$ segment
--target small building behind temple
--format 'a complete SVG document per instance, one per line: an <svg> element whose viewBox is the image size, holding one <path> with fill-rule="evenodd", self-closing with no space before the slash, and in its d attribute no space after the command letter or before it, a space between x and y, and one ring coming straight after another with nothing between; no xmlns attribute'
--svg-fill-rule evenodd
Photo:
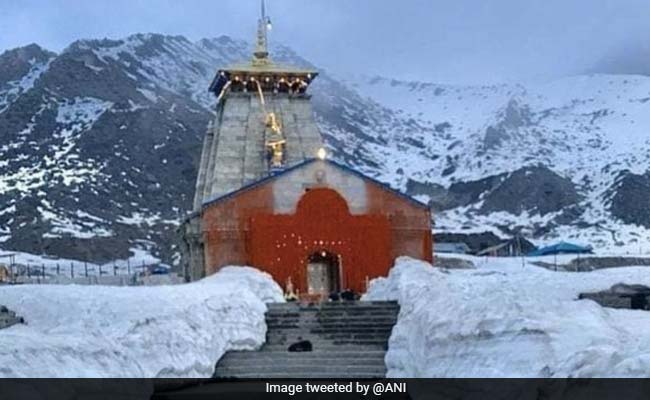
<svg viewBox="0 0 650 400"><path fill-rule="evenodd" d="M514 257L523 256L528 254L536 249L535 245L521 236L516 236L506 240L496 245L485 248L477 253L478 256L505 257Z"/></svg>
<svg viewBox="0 0 650 400"><path fill-rule="evenodd" d="M527 254L529 256L544 256L548 255L571 254L589 254L593 253L593 248L590 246L583 246L571 243L565 242L560 242L555 244L540 248L532 251Z"/></svg>
<svg viewBox="0 0 650 400"><path fill-rule="evenodd" d="M0 264L0 283L7 282L10 280L11 275L8 267L2 264Z"/></svg>
<svg viewBox="0 0 650 400"><path fill-rule="evenodd" d="M467 244L463 242L437 242L435 248L436 253L457 254L468 254L472 251Z"/></svg>
<svg viewBox="0 0 650 400"><path fill-rule="evenodd" d="M195 280L214 273L225 265L249 265L267 272L283 287L291 287L303 294L321 294L348 289L364 293L368 279L387 275L396 257L404 255L432 261L431 211L428 206L346 166L329 159L313 115L308 87L318 75L316 71L279 65L271 60L266 46L267 18L263 12L258 24L257 46L251 62L219 70L210 88L217 98L216 117L205 136L196 187L193 212L181 228L185 245L183 261L186 280Z"/></svg>

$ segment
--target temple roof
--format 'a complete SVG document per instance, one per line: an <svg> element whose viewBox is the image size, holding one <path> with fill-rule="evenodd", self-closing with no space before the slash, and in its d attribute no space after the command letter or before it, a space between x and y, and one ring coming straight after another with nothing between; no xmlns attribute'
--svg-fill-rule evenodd
<svg viewBox="0 0 650 400"><path fill-rule="evenodd" d="M334 167L359 177L364 180L379 186L383 189L392 193L421 208L429 209L429 205L393 188L386 184L348 166L341 164L330 159L323 160L319 158L309 158L286 168L278 172L259 179L228 193L214 197L203 202L203 208L205 208L222 201L239 195L246 191L272 181L288 173L315 162L323 162Z"/></svg>
<svg viewBox="0 0 650 400"><path fill-rule="evenodd" d="M270 62L262 65L250 62L250 63L235 64L225 68L218 70L216 75L209 87L209 91L214 93L218 96L228 81L235 78L245 81L253 78L261 81L268 78L275 83L281 80L291 81L295 79L299 79L308 85L318 74L316 70L304 69Z"/></svg>
<svg viewBox="0 0 650 400"><path fill-rule="evenodd" d="M219 70L219 73L223 71L232 74L240 73L247 74L282 74L305 75L310 74L314 76L317 75L317 71L311 69L301 68L282 64L278 64L270 61L268 63L262 64L257 64L252 62L248 63L235 64Z"/></svg>

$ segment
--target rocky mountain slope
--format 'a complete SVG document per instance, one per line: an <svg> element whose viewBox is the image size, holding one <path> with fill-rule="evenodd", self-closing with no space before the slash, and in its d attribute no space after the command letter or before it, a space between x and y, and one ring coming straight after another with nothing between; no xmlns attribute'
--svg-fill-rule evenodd
<svg viewBox="0 0 650 400"><path fill-rule="evenodd" d="M358 79L353 87L363 94L397 111L398 115L434 129L438 135L417 132L408 139L426 152L426 156L419 163L410 163L408 152L395 147L381 174L412 194L431 199L439 212L436 221L437 230L476 232L487 229L503 235L519 232L539 242L566 239L590 243L603 250L629 252L650 251L648 209L650 153L650 78L644 76L595 74L569 77L543 84L482 86L452 86L418 82L403 82L381 78Z"/></svg>
<svg viewBox="0 0 650 400"><path fill-rule="evenodd" d="M358 79L348 85L323 72L312 86L314 109L325 138L336 158L419 198L433 201L437 231L464 233L491 231L503 236L519 231L537 241L572 238L610 249L638 251L647 242L650 220L645 199L650 190L650 175L647 171L650 131L650 79L636 76L578 76L543 85L467 87L393 81L382 78ZM100 262L127 256L131 248L143 248L171 263L178 261L175 227L190 207L202 137L213 112L213 99L206 89L217 67L249 58L248 44L225 37L192 42L179 36L139 34L120 40L81 40L57 55L33 45L0 54L0 248ZM271 53L276 60L297 64L307 63L286 47L276 47Z"/></svg>
<svg viewBox="0 0 650 400"><path fill-rule="evenodd" d="M218 67L249 58L248 44L225 37L191 42L184 38L150 34L137 34L122 40L83 40L75 42L58 55L32 45L6 52L0 56L0 248L98 262L127 257L131 248L145 249L172 264L178 261L176 227L190 207L202 139L207 125L213 114L214 100L207 88ZM379 165L361 160L368 143L381 144L390 133L407 127L392 111L365 100L323 73L314 90L317 113L324 132L339 157L366 166L370 172ZM279 47L272 51L275 59L296 64L307 63L285 48Z"/></svg>

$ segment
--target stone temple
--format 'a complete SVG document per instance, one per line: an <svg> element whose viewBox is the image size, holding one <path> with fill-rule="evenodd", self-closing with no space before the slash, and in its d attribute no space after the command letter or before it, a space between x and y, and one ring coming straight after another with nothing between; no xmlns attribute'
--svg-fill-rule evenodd
<svg viewBox="0 0 650 400"><path fill-rule="evenodd" d="M251 61L219 70L209 88L217 98L216 118L209 126L204 140L192 212L181 228L184 245L183 265L186 280L195 280L216 272L225 265L250 265L270 273L287 290L294 289L302 294L320 295L349 288L362 293L368 280L386 274L397 256L407 255L427 260L432 260L431 212L428 206L402 194L371 178L329 159L313 115L308 89L318 72L274 63L267 49L267 26L270 22L262 7L262 15L258 22L256 47Z"/></svg>

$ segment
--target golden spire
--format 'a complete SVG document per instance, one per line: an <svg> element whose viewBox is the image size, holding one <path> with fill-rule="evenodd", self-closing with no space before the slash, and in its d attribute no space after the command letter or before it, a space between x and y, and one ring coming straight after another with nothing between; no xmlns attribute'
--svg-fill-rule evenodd
<svg viewBox="0 0 650 400"><path fill-rule="evenodd" d="M253 64L258 65L270 64L269 54L267 44L267 35L272 26L270 18L266 16L265 7L265 1L261 0L261 15L258 21L258 25L256 43L256 47L254 53Z"/></svg>

